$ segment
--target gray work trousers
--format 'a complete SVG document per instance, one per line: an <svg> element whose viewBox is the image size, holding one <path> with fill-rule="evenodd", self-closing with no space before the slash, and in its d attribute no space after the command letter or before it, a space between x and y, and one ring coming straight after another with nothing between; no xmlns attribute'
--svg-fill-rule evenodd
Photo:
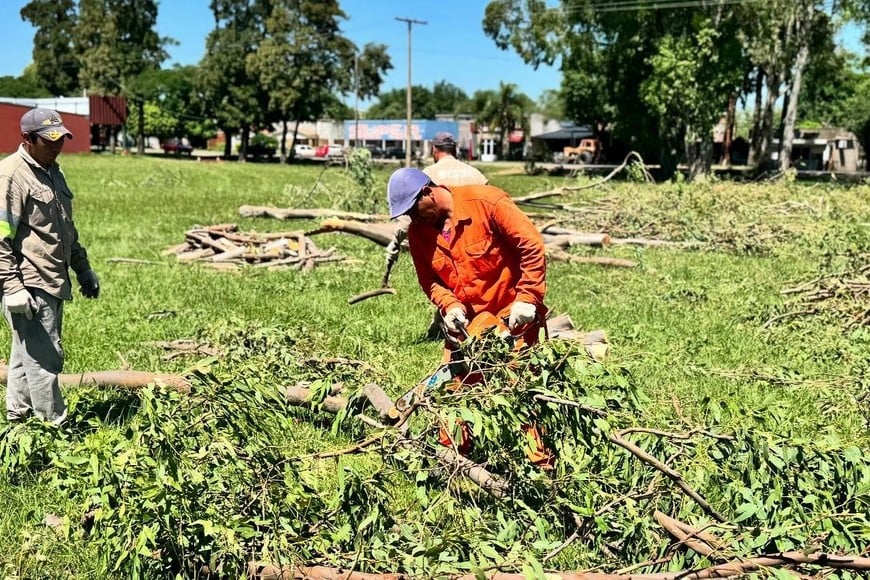
<svg viewBox="0 0 870 580"><path fill-rule="evenodd" d="M58 374L63 370L64 354L61 341L63 301L39 289L28 288L38 306L31 321L23 314L12 314L7 310L4 295L3 302L3 313L12 331L12 335L6 393L7 419L11 421L24 420L32 414L41 419L59 424L66 420L67 410L60 389Z"/></svg>

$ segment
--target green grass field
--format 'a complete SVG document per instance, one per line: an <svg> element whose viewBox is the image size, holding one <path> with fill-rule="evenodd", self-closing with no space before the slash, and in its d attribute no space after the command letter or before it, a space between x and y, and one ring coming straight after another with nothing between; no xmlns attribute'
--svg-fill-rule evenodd
<svg viewBox="0 0 870 580"><path fill-rule="evenodd" d="M533 570L564 528L538 521L539 533L493 539L472 528L526 521L466 491L432 492L423 500L412 476L403 481L401 468L382 475L380 452L314 461L312 452L343 448L364 436L361 426L335 427L320 413L286 408L275 392L296 380L344 380L353 389L374 381L395 397L437 365L441 344L423 339L432 314L405 254L391 275L397 293L348 306L348 297L379 287L385 263L381 246L343 233L314 236L319 248L336 248L348 261L318 265L313 271L249 269L223 273L161 255L195 225L237 223L242 231L270 232L312 229L317 223L239 217L240 204L385 212L386 169L374 169L375 189L365 192L341 169L91 155L60 158L73 192L76 224L103 286L99 301L76 298L65 310L66 373L124 368L195 375L204 392L218 384L213 400L202 396L194 403L150 390L143 395L85 388L66 390L72 421L61 433L33 424L3 431L0 530L0 570L6 578L193 577L201 573L189 562L205 563L221 578L242 576L238 561L281 557L349 566L368 571L401 570L423 575L496 566ZM700 242L701 248L571 248L574 255L626 257L640 263L633 270L554 261L548 270L548 305L553 313L568 312L579 329L605 329L612 344L610 364L623 370L644 400L642 426L676 431L703 428L723 433L764 433L831 451L868 448L866 391L870 383L870 327L859 322L870 308L870 292L848 294L842 281L868 283L870 258L870 187L865 185L807 184L787 180L774 183L641 184L612 182L567 193L553 200L575 208L528 210L580 231L607 231L613 236ZM644 562L642 555L613 556L592 541L575 543L546 567L568 569ZM595 180L503 174L482 165L492 183L518 196L562 186L592 185ZM222 344L229 354L206 362L185 356L166 361L152 342L188 338ZM814 300L810 315L802 293L781 293L835 274L831 298ZM768 513L750 520L782 548L777 509L767 504ZM335 368L303 361L333 357L365 361L369 368ZM706 465L689 452L682 465L700 487ZM99 506L94 532L86 538L79 530L79 517ZM846 536L866 546L870 525L860 519ZM788 522L839 519L822 508L803 519L782 515ZM378 525L366 521L363 506L382 503ZM738 521L739 508L718 495L720 511ZM683 501L662 500L683 514L704 515ZM65 524L56 529L41 524L47 512L60 516ZM635 517L645 522L650 506L637 502ZM269 492L249 490L251 481L267 481ZM191 481L197 465L207 465L202 481ZM750 534L729 530L745 549ZM0 352L9 353L8 333L0 333ZM112 258L141 259L149 264L114 262ZM516 518L492 524L495 512ZM674 559L663 569L678 569L685 561ZM793 532L788 539L795 548L803 536ZM867 486L856 502L867 508ZM849 541L831 541L848 552Z"/></svg>

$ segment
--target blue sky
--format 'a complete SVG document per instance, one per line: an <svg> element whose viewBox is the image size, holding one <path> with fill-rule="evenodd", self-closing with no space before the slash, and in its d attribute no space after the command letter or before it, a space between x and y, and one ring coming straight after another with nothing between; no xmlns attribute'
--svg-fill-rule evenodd
<svg viewBox="0 0 870 580"><path fill-rule="evenodd" d="M512 52L501 51L484 35L481 24L487 0L340 0L340 5L349 18L342 23L343 33L360 47L370 42L386 44L394 67L388 74L382 89L387 90L406 87L408 72L408 25L396 17L425 21L426 24L412 25L412 83L431 88L436 82L447 81L459 87L469 95L478 90L497 89L500 81L517 85L522 92L537 100L545 89L559 89L561 75L556 67L532 68ZM209 0L160 0L157 29L160 35L175 38L181 44L167 48L172 58L163 66L174 63L197 64L203 55L206 35L213 29L213 17L209 9ZM0 0L0 19L5 39L3 45L17 49L4 51L0 57L0 76L19 76L31 60L33 29L20 19L20 9L28 0Z"/></svg>

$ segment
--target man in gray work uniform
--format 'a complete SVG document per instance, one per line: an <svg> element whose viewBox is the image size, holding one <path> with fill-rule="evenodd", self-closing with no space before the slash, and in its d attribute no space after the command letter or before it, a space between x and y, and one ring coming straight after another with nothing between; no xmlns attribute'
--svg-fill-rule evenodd
<svg viewBox="0 0 870 580"><path fill-rule="evenodd" d="M21 421L32 414L43 420L61 424L68 412L59 387L58 375L63 369L64 354L61 342L63 301L72 299L70 267L76 272L82 294L88 298L97 298L100 290L99 282L89 263L86 250L80 244L72 216L72 194L56 161L67 138L73 137L56 111L37 108L27 111L21 118L20 125L23 142L16 152L0 161L0 285L3 311L12 333L6 395L7 417L10 421Z"/></svg>

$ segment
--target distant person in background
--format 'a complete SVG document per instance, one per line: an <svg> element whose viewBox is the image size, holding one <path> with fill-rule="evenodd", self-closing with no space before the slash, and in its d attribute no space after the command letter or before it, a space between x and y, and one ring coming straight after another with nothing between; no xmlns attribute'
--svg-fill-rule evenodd
<svg viewBox="0 0 870 580"><path fill-rule="evenodd" d="M16 152L0 161L0 279L3 312L12 332L6 394L7 420L22 421L31 415L58 424L65 420L68 411L60 391L58 374L62 372L64 355L61 341L63 302L72 299L72 286L69 274L70 267L74 270L83 295L88 298L98 298L100 290L98 278L91 268L85 248L80 245L72 214L72 193L56 160L63 148L65 141L73 138L57 111L35 107L21 117L20 128L23 141Z"/></svg>
<svg viewBox="0 0 870 580"><path fill-rule="evenodd" d="M478 170L472 166L456 158L457 146L454 136L449 132L438 132L431 141L432 155L435 163L421 170L435 183L448 186L483 185L489 184L487 178ZM388 269L398 259L402 242L406 239L410 220L407 216L401 216L398 220L399 226L394 238L388 245L386 249L386 258Z"/></svg>
<svg viewBox="0 0 870 580"><path fill-rule="evenodd" d="M440 132L432 139L432 155L435 163L423 170L430 178L434 182L440 185L454 186L471 185L488 185L488 179L478 170L472 166L456 158L457 152L457 144L452 134L448 132Z"/></svg>

